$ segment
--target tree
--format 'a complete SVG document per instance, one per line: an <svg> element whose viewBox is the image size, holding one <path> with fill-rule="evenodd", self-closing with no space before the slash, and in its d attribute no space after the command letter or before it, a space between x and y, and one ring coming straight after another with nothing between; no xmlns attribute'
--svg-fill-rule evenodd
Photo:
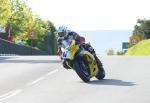
<svg viewBox="0 0 150 103"><path fill-rule="evenodd" d="M31 11L27 6L24 1L20 0L11 0L11 14L7 22L7 26L10 27L11 25L13 29L12 32L14 39L24 39L25 37L26 34L27 36L27 30L29 27L29 23L33 16Z"/></svg>
<svg viewBox="0 0 150 103"><path fill-rule="evenodd" d="M25 45L37 48L41 49L40 50L48 52L50 54L56 54L57 44L57 35L55 27L51 21L45 21L41 19L37 16L33 15L32 11L28 7L24 1L25 0L0 0L0 13L1 11L0 18L0 25L6 25L7 29L8 28L12 27L12 34L15 42L19 40L23 40L25 44ZM29 38L29 33L27 33L31 30L34 30L36 33L37 39L35 40L31 40L33 39Z"/></svg>
<svg viewBox="0 0 150 103"><path fill-rule="evenodd" d="M0 25L4 26L6 23L8 19L11 14L11 7L10 0L0 0Z"/></svg>
<svg viewBox="0 0 150 103"><path fill-rule="evenodd" d="M54 54L52 55L56 54L57 46L57 35L56 30L52 22L48 21L43 21L43 28L47 29L46 30L41 40L38 44L38 47L42 50L46 51L50 54Z"/></svg>
<svg viewBox="0 0 150 103"><path fill-rule="evenodd" d="M141 38L141 40L144 36L147 40L148 39L150 38L150 20L143 19L142 21L142 19L138 19L138 20L134 28L133 35L139 35Z"/></svg>

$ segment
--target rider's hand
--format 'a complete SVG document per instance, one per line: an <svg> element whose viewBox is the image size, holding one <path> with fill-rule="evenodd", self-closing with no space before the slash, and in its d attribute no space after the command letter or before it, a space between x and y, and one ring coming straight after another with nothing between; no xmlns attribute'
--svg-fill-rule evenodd
<svg viewBox="0 0 150 103"><path fill-rule="evenodd" d="M61 48L58 48L57 53L58 56L59 54L59 57L62 53Z"/></svg>

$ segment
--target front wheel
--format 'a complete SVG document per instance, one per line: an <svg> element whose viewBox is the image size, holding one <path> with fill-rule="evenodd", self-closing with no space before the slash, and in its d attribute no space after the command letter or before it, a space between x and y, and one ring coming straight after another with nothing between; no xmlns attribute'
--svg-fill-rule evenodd
<svg viewBox="0 0 150 103"><path fill-rule="evenodd" d="M78 60L74 61L73 67L76 72L81 79L85 82L89 82L90 81L90 77L89 73L88 66L87 67L83 60L79 59L81 60Z"/></svg>

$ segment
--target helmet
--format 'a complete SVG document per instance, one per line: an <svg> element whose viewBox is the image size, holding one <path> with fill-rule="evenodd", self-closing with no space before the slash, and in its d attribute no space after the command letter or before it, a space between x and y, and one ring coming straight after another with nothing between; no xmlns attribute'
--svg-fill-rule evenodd
<svg viewBox="0 0 150 103"><path fill-rule="evenodd" d="M65 37L66 36L68 31L66 26L60 26L57 31L58 31L59 38L60 37Z"/></svg>

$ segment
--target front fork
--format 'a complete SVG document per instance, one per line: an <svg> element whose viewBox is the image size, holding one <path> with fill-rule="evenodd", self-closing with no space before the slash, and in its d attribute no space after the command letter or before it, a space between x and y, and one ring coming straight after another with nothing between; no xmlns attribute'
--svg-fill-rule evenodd
<svg viewBox="0 0 150 103"><path fill-rule="evenodd" d="M71 60L63 59L62 63L64 68L68 69L72 69L73 68L72 61Z"/></svg>

